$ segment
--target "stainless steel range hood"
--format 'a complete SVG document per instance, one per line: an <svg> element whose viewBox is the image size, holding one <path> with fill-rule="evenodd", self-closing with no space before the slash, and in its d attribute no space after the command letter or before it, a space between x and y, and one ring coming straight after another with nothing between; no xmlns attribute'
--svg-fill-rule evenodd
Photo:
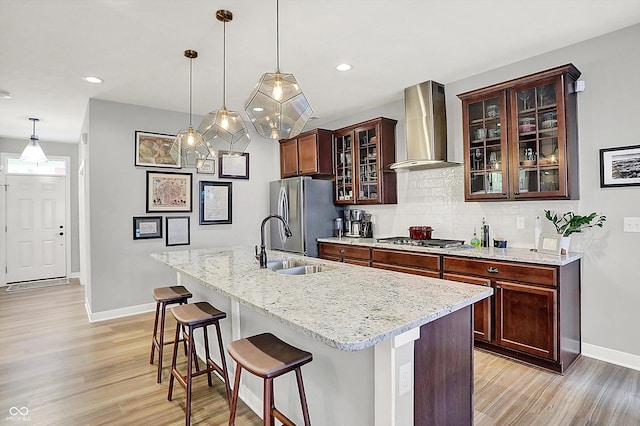
<svg viewBox="0 0 640 426"><path fill-rule="evenodd" d="M460 165L457 163L447 162L447 137L445 96L444 85L433 81L427 81L404 89L406 140L407 160L392 164L389 168L399 170L415 170L448 167Z"/></svg>

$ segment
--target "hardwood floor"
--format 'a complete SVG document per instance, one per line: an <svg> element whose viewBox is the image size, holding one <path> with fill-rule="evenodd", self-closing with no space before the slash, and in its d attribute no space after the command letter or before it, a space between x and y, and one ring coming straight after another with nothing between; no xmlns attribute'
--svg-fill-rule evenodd
<svg viewBox="0 0 640 426"><path fill-rule="evenodd" d="M184 391L177 385L174 391L174 400L169 402L166 398L171 350L165 351L163 384L155 383L156 366L148 363L153 321L153 313L89 324L84 307L84 288L76 284L7 293L0 288L0 412L0 424L16 424L21 420L10 415L11 407L28 407L29 425L179 425L184 423ZM640 372L583 357L563 376L537 369L480 351L475 351L475 425L640 425ZM226 425L228 412L223 385L216 379L214 388L207 388L205 377L200 377L194 381L192 425ZM260 419L240 402L236 425L261 425Z"/></svg>

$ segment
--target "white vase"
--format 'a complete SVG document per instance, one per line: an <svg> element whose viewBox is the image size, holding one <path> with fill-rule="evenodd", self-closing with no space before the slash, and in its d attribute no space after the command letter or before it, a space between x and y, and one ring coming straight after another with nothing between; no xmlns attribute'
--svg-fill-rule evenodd
<svg viewBox="0 0 640 426"><path fill-rule="evenodd" d="M560 240L560 254L565 255L569 253L569 250L571 241L571 237L570 236L564 237L566 236L562 236Z"/></svg>

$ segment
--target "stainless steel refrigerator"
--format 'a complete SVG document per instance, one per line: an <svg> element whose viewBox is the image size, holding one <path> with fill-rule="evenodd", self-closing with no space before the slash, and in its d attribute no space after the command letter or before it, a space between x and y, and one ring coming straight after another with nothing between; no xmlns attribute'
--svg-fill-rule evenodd
<svg viewBox="0 0 640 426"><path fill-rule="evenodd" d="M341 216L342 207L334 206L333 181L327 180L313 179L309 177L296 177L270 182L270 213L280 214L287 221L293 234L291 238L287 239L284 234L284 228L281 221L275 220L270 220L270 249L279 250L314 257L318 257L317 238L333 236L333 224L335 219Z"/></svg>

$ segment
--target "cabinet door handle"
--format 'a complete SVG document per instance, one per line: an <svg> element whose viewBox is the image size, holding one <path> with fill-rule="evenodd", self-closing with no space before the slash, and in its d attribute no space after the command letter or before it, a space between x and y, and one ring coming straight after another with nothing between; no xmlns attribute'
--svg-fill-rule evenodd
<svg viewBox="0 0 640 426"><path fill-rule="evenodd" d="M499 273L499 269L496 267L489 267L485 270L487 270L487 272L492 273Z"/></svg>
<svg viewBox="0 0 640 426"><path fill-rule="evenodd" d="M519 192L515 192L514 195L520 195L520 193Z"/></svg>
<svg viewBox="0 0 640 426"><path fill-rule="evenodd" d="M503 192L502 195L505 196L507 195L507 192Z"/></svg>
<svg viewBox="0 0 640 426"><path fill-rule="evenodd" d="M502 288L503 287L497 286L496 285L496 289L501 290Z"/></svg>
<svg viewBox="0 0 640 426"><path fill-rule="evenodd" d="M339 251L341 254L346 252L345 251L344 249L340 249Z"/></svg>

